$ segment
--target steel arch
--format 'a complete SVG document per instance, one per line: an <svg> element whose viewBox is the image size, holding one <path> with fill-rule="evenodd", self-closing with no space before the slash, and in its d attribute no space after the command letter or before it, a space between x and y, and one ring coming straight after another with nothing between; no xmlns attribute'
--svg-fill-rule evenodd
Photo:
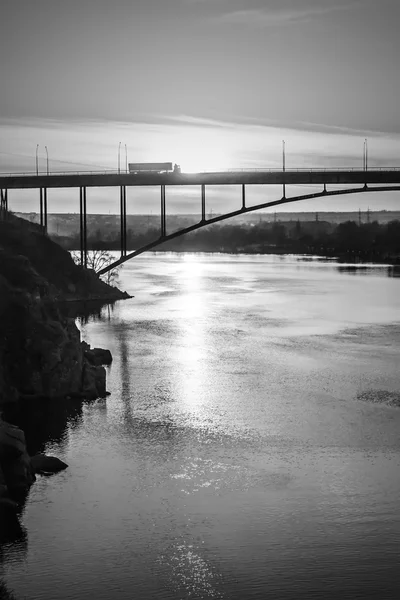
<svg viewBox="0 0 400 600"><path fill-rule="evenodd" d="M400 186L385 186L369 187L365 185L361 188L355 188L340 190L334 190L328 191L324 189L321 193L307 194L288 198L283 196L281 199L264 203L249 207L243 207L235 211L209 219L200 221L200 222L168 235L164 235L150 243L122 257L98 272L100 276L125 262L166 242L209 225L237 216L262 209L289 203L316 198L341 195L346 195L358 193L394 191L400 191Z"/></svg>

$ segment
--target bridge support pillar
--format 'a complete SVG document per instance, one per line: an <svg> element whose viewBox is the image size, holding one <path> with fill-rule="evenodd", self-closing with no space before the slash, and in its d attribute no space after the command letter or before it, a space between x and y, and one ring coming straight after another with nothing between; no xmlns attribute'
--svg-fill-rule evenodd
<svg viewBox="0 0 400 600"><path fill-rule="evenodd" d="M286 161L285 142L283 139L282 144L282 161L283 181L283 193L282 200L286 199L286 185L285 181Z"/></svg>
<svg viewBox="0 0 400 600"><path fill-rule="evenodd" d="M40 225L42 229L43 227L43 190L41 187L39 191L40 193Z"/></svg>
<svg viewBox="0 0 400 600"><path fill-rule="evenodd" d="M47 188L43 188L43 232L47 234L48 220L47 201Z"/></svg>
<svg viewBox="0 0 400 600"><path fill-rule="evenodd" d="M206 218L206 201L205 188L205 184L202 184L201 187L201 222L205 222Z"/></svg>
<svg viewBox="0 0 400 600"><path fill-rule="evenodd" d="M161 185L161 236L162 238L166 236L166 200L165 185Z"/></svg>
<svg viewBox="0 0 400 600"><path fill-rule="evenodd" d="M5 220L7 216L8 208L8 189L1 189L0 192L0 219Z"/></svg>
<svg viewBox="0 0 400 600"><path fill-rule="evenodd" d="M45 235L47 232L47 188L42 188L41 186L40 191L40 225L42 229L42 231Z"/></svg>
<svg viewBox="0 0 400 600"><path fill-rule="evenodd" d="M86 187L81 185L80 190L80 250L81 266L87 268L87 217L86 194Z"/></svg>
<svg viewBox="0 0 400 600"><path fill-rule="evenodd" d="M120 243L121 251L121 257L126 256L127 250L127 242L126 237L127 233L126 210L126 186L120 186L120 216L121 236L120 240L121 244Z"/></svg>
<svg viewBox="0 0 400 600"><path fill-rule="evenodd" d="M245 210L246 208L246 195L245 184L242 184L242 210Z"/></svg>

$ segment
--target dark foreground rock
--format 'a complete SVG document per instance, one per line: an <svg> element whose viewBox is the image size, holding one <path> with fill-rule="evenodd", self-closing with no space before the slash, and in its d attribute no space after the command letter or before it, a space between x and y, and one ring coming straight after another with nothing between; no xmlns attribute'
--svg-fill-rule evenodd
<svg viewBox="0 0 400 600"><path fill-rule="evenodd" d="M2 509L10 510L11 504L6 500L11 499L17 499L27 493L31 485L36 479L34 470L26 448L25 437L23 431L17 427L0 419L0 498L2 501Z"/></svg>
<svg viewBox="0 0 400 600"><path fill-rule="evenodd" d="M0 518L9 523L13 514L17 515L30 487L36 479L35 473L56 473L68 466L55 457L35 456L32 460L28 454L24 432L14 424L14 415L39 401L59 402L63 399L94 399L106 396L106 371L102 365L112 363L111 352L101 349L92 349L82 341L74 318L61 309L61 304L79 300L87 301L98 300L111 302L131 296L101 281L96 273L75 265L69 253L53 242L37 227L9 214L1 213L0 218ZM5 530L0 523L0 534Z"/></svg>
<svg viewBox="0 0 400 600"><path fill-rule="evenodd" d="M93 349L81 343L80 334L74 319L62 311L62 303L80 299L86 301L96 300L113 301L131 296L100 280L94 271L81 268L74 263L69 253L53 242L36 227L9 214L6 219L0 219L0 405L24 399L74 397L84 397L93 398L105 395L105 372L100 366L111 363L112 357L108 350Z"/></svg>
<svg viewBox="0 0 400 600"><path fill-rule="evenodd" d="M30 488L36 479L35 473L44 474L52 474L60 472L69 466L57 457L38 454L31 458L27 451L24 433L21 429L3 420L0 415L0 534L5 533L6 527L17 530L19 525L18 515L21 504L25 499Z"/></svg>
<svg viewBox="0 0 400 600"><path fill-rule="evenodd" d="M85 399L93 400L106 397L107 393L106 388L106 372L103 366L95 366L85 362L83 372L82 395Z"/></svg>
<svg viewBox="0 0 400 600"><path fill-rule="evenodd" d="M43 454L37 454L31 458L31 464L36 474L52 474L57 473L68 468L68 465L64 462L56 457L50 456Z"/></svg>
<svg viewBox="0 0 400 600"><path fill-rule="evenodd" d="M104 365L110 365L112 361L112 357L111 352L107 349L96 348L90 349L90 348L84 351L84 357L88 360L90 364L97 366Z"/></svg>

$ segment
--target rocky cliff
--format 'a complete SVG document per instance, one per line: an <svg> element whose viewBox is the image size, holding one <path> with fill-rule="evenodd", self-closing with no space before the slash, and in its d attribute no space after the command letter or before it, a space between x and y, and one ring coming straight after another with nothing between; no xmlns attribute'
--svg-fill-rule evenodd
<svg viewBox="0 0 400 600"><path fill-rule="evenodd" d="M13 407L32 402L40 398L55 399L63 397L78 397L91 399L106 396L106 373L103 364L110 362L111 356L108 351L93 350L80 339L80 333L73 318L68 317L60 308L60 301L79 300L115 301L130 296L102 282L95 273L76 266L70 255L42 233L40 228L8 214L0 223L0 518L16 510L19 495L26 492L35 479L35 470L28 454L23 431L12 424L9 415L13 413Z"/></svg>
<svg viewBox="0 0 400 600"><path fill-rule="evenodd" d="M73 319L67 317L60 311L60 301L71 300L95 300L112 301L128 297L125 293L102 282L94 272L83 269L75 264L70 255L47 237L35 226L9 215L7 221L0 221L0 406L5 403L14 402L20 398L53 397L80 395L91 397L105 393L105 373L103 368L86 359L87 348L81 344L80 334Z"/></svg>

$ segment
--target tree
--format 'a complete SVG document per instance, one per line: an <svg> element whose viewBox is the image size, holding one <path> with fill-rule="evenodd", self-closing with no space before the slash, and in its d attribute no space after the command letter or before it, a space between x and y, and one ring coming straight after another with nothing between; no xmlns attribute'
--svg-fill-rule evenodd
<svg viewBox="0 0 400 600"><path fill-rule="evenodd" d="M112 264L115 260L115 259L109 250L92 250L87 252L87 268L92 269L97 273L104 268ZM119 276L119 272L122 266L123 265L118 265L99 277L109 285L113 285L117 283ZM80 253L75 251L71 253L73 259L76 264L80 265Z"/></svg>

